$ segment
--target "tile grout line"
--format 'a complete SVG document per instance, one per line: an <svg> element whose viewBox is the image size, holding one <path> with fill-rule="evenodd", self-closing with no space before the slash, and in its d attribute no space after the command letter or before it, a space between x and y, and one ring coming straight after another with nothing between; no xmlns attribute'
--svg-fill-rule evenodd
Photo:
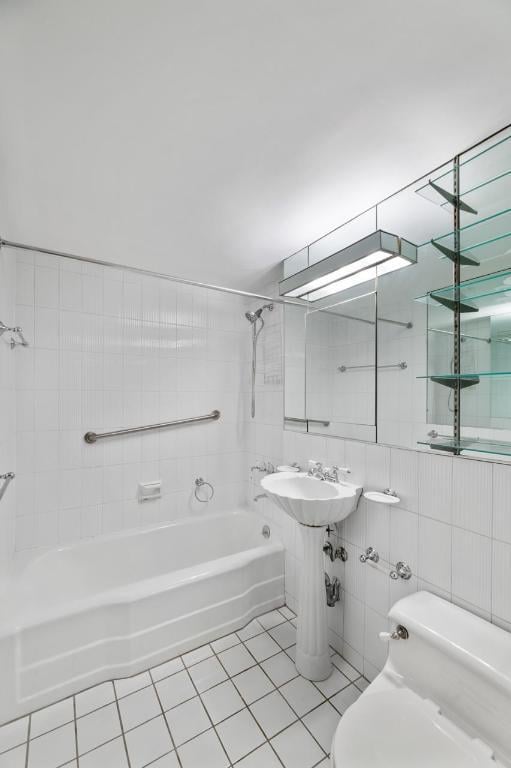
<svg viewBox="0 0 511 768"><path fill-rule="evenodd" d="M76 713L76 699L74 694L72 698L73 702L74 728L75 744L76 758L77 764L77 768L79 768L80 762L79 758L78 741L78 727Z"/></svg>
<svg viewBox="0 0 511 768"><path fill-rule="evenodd" d="M29 717L27 729L26 755L25 756L25 768L28 768L29 760L30 740L31 728L32 714L30 714Z"/></svg>
<svg viewBox="0 0 511 768"><path fill-rule="evenodd" d="M119 703L117 696L117 693L115 689L115 685L113 685L114 690L115 702L118 716L121 729L121 733L125 752L127 760L128 768L131 768L131 762L127 746L123 724Z"/></svg>
<svg viewBox="0 0 511 768"><path fill-rule="evenodd" d="M151 674L149 673L151 679L151 683L160 707L161 711L161 715L157 715L156 717L162 716L172 744L174 752L180 768L183 768L179 753L178 753L176 744L166 717L164 709L155 683L153 679Z"/></svg>

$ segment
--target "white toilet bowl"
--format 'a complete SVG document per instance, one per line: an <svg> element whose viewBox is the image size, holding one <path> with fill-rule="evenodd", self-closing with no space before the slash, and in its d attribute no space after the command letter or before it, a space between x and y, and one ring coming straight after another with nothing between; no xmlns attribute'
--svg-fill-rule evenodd
<svg viewBox="0 0 511 768"><path fill-rule="evenodd" d="M341 719L332 742L331 759L333 768L494 768L511 765L511 634L456 606L426 592L420 592L396 603L388 616L405 630L406 639L390 639L389 655L383 670Z"/></svg>

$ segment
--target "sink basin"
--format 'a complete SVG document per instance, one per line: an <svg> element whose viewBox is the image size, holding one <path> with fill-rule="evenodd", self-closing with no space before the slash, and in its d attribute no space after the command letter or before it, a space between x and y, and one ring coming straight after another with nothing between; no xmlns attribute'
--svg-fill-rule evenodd
<svg viewBox="0 0 511 768"><path fill-rule="evenodd" d="M362 488L353 484L341 482L339 483L321 480L302 472L280 472L265 476L261 481L261 485L269 496L281 509L298 522L307 526L325 526L332 523L341 521L355 510Z"/></svg>

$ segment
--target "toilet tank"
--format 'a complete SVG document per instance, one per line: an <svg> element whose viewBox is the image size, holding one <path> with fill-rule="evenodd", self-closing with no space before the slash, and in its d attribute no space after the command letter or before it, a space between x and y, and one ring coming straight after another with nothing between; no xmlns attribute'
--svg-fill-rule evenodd
<svg viewBox="0 0 511 768"><path fill-rule="evenodd" d="M381 676L391 676L393 683L406 685L423 697L431 700L441 708L442 713L474 737L486 742L495 752L496 758L511 766L511 634L479 617L428 592L422 591L398 601L388 614L393 623L403 625L409 631L408 639L390 640L388 659Z"/></svg>

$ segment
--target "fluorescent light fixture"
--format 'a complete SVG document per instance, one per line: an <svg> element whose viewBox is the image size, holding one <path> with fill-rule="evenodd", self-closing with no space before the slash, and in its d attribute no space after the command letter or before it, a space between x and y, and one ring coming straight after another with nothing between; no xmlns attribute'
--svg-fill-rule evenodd
<svg viewBox="0 0 511 768"><path fill-rule="evenodd" d="M372 234L281 281L279 286L281 295L306 298L310 301L315 301L374 279L378 276L394 271L417 261L417 247L410 242L392 234L378 230Z"/></svg>

